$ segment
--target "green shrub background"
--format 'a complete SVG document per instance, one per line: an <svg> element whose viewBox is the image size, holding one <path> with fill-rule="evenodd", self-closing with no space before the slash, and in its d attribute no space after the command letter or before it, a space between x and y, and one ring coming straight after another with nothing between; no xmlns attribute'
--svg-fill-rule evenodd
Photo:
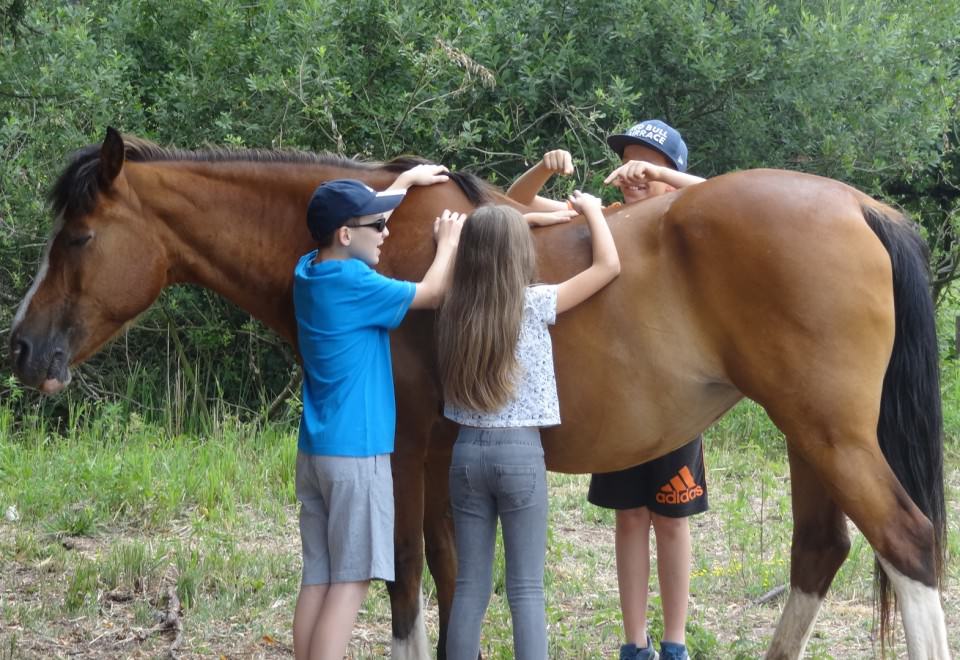
<svg viewBox="0 0 960 660"><path fill-rule="evenodd" d="M300 148L378 161L413 152L504 185L550 148L566 146L576 158L576 176L554 183L557 195L576 185L596 192L615 160L603 137L642 118L661 117L680 129L691 148L691 171L706 176L755 166L796 169L841 179L905 209L921 223L932 248L940 304L957 306L943 285L956 275L960 166L957 103L960 93L960 1L797 0L495 1L291 0L141 0L109 1L0 0L0 353L0 399L34 405L40 399L17 388L6 362L9 327L18 301L29 285L50 226L44 195L74 149L101 140L107 126L187 149L213 145ZM69 415L68 397L125 403L179 426L209 419L213 400L225 400L242 415L263 413L291 377L291 352L260 325L208 292L185 287L169 290L133 329L78 372L76 392L41 404L50 415Z"/></svg>

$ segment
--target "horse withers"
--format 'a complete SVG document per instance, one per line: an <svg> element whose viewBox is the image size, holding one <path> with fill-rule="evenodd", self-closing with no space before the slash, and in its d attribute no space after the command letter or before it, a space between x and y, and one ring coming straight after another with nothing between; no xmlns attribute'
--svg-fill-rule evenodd
<svg viewBox="0 0 960 660"><path fill-rule="evenodd" d="M547 466L563 472L597 472L623 468L665 454L704 429L745 395L761 404L786 437L791 471L794 530L791 557L791 592L766 657L800 658L830 583L849 550L845 515L859 527L877 553L881 636L888 627L892 591L896 593L911 659L949 658L939 586L943 570L944 522L942 442L936 344L923 241L897 212L836 181L784 171L756 170L717 177L698 186L612 211L607 215L624 263L619 280L559 322L553 330L563 424L543 433ZM295 344L290 275L297 257L313 248L304 221L305 205L317 183L334 178L354 177L383 190L410 161L371 165L329 156L271 151L184 151L167 149L109 130L103 144L82 149L64 170L50 194L56 221L37 276L16 314L10 337L14 371L25 384L53 393L69 383L69 366L86 360L171 284L188 281L218 291ZM392 338L398 409L398 434L393 464L396 490L396 582L390 585L395 657L429 657L419 594L424 552L437 586L440 626L438 654L442 658L455 574L446 472L455 429L438 415L439 391L433 369L432 314L412 313ZM391 236L381 259L382 272L418 281L432 258L431 221L444 208L462 211L506 198L473 177L460 175L455 182L413 190L390 219ZM590 255L585 226L578 222L535 231L542 279L558 282L584 266Z"/></svg>

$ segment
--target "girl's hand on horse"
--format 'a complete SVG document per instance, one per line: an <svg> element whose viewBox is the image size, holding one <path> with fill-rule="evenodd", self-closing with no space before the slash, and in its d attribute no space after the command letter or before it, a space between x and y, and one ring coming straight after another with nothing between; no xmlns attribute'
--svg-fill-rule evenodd
<svg viewBox="0 0 960 660"><path fill-rule="evenodd" d="M562 210L524 213L524 218L531 227L540 227L569 222L573 218L579 213L571 208L561 209Z"/></svg>
<svg viewBox="0 0 960 660"><path fill-rule="evenodd" d="M568 199L569 204L577 213L585 215L594 210L598 213L602 214L602 203L599 198L590 194L575 190L573 194Z"/></svg>
<svg viewBox="0 0 960 660"><path fill-rule="evenodd" d="M572 163L572 156L568 151L561 149L557 149L545 153L542 160L542 166L551 173L556 173L566 175L572 175L574 171Z"/></svg>
<svg viewBox="0 0 960 660"><path fill-rule="evenodd" d="M448 170L445 166L432 164L420 164L400 174L391 187L391 189L401 188L406 189L412 186L419 185L424 186L449 181Z"/></svg>
<svg viewBox="0 0 960 660"><path fill-rule="evenodd" d="M446 208L439 217L435 218L434 227L434 238L439 246L444 244L454 248L458 245L459 237L464 223L468 214L452 211Z"/></svg>
<svg viewBox="0 0 960 660"><path fill-rule="evenodd" d="M630 161L617 168L604 180L604 184L608 185L618 180L627 185L636 185L654 181L662 180L661 172L663 167L645 161Z"/></svg>

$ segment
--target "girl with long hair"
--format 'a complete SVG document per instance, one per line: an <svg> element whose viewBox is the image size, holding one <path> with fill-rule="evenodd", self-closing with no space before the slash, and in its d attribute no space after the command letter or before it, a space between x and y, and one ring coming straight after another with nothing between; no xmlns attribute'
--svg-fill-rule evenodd
<svg viewBox="0 0 960 660"><path fill-rule="evenodd" d="M519 660L545 660L547 649L543 584L547 518L546 472L538 427L560 424L559 407L548 325L554 324L557 314L569 310L605 286L619 274L621 262L597 197L576 191L569 199L573 209L585 216L592 238L593 265L571 278L557 285L535 285L536 255L527 224L520 212L506 206L480 207L463 224L451 285L438 316L439 367L445 395L445 416L461 425L450 469L450 487L459 567L446 647L449 660L475 660L479 653L481 623L490 598L497 519L502 525L506 567L506 587L513 622L514 656Z"/></svg>

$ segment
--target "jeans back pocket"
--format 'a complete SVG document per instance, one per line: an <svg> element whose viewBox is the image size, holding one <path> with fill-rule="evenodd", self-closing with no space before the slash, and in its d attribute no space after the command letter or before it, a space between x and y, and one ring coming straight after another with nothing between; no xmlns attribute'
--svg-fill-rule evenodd
<svg viewBox="0 0 960 660"><path fill-rule="evenodd" d="M470 482L470 474L467 465L452 465L449 469L449 487L451 507L458 510L469 510L468 503L473 493Z"/></svg>
<svg viewBox="0 0 960 660"><path fill-rule="evenodd" d="M497 496L500 503L500 510L506 511L524 508L531 505L538 481L537 468L531 465L496 465L495 470L497 485Z"/></svg>

